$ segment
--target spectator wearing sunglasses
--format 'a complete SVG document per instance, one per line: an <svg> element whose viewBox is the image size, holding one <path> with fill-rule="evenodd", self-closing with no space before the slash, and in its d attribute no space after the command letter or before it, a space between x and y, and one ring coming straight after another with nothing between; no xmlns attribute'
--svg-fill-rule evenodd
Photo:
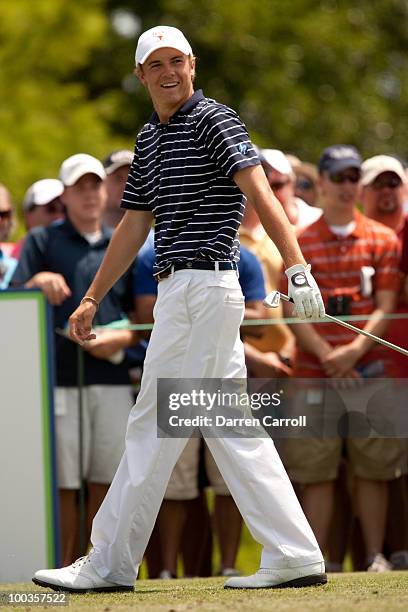
<svg viewBox="0 0 408 612"><path fill-rule="evenodd" d="M319 162L319 185L324 211L320 218L300 233L298 238L302 251L309 262L321 289L327 313L333 315L373 315L370 320L355 321L355 325L384 338L388 323L383 316L393 312L400 285L398 272L399 252L396 236L389 228L361 214L356 206L360 196L361 158L356 148L346 145L334 145L324 151ZM371 572L387 571L392 567L382 555L388 502L388 483L400 475L404 462L404 450L400 440L391 438L349 437L322 437L285 439L284 462L292 481L301 485L301 503L321 548L326 552L336 526L331 523L335 507L335 485L343 452L354 477L353 505L361 523L364 545L364 567ZM310 418L338 405L339 415L343 414L341 402L346 405L355 400L359 387L352 384L364 378L387 377L390 351L361 336L330 322L319 325L309 323L293 326L298 348L294 371L296 379L308 379L309 388L301 391L296 400ZM350 395L336 395L336 379L342 378L341 386L348 385ZM368 400L362 396L359 405L364 416ZM362 268L373 270L374 275L362 279ZM386 399L383 407L390 408Z"/></svg>
<svg viewBox="0 0 408 612"><path fill-rule="evenodd" d="M361 198L365 215L387 226L395 232L401 248L402 247L404 227L406 216L404 209L405 190L408 182L403 166L397 158L387 155L377 155L366 160L362 165L362 175L361 179L362 189ZM401 319L391 322L387 335L388 340L408 349L408 321ZM399 378L408 378L408 359L396 352L392 352L390 356L394 366L393 375ZM408 306L401 298L396 311L399 314L408 312Z"/></svg>
<svg viewBox="0 0 408 612"><path fill-rule="evenodd" d="M318 219L322 213L321 209L310 206L303 200L295 195L296 176L289 161L282 151L275 149L263 149L261 152L261 161L267 177L269 184L275 195L282 205L290 222L295 227L297 231L304 228Z"/></svg>
<svg viewBox="0 0 408 612"><path fill-rule="evenodd" d="M18 262L11 255L12 249L14 245L8 241L14 228L14 224L15 222L13 205L10 193L4 185L0 184L0 289L7 289L11 277Z"/></svg>
<svg viewBox="0 0 408 612"><path fill-rule="evenodd" d="M27 232L36 227L44 227L49 225L56 220L63 219L65 215L64 206L60 198L64 190L64 186L60 180L47 178L35 182L29 187L24 196L23 203L23 210L24 220ZM12 254L17 259L19 259L24 240L24 238L16 244Z"/></svg>
<svg viewBox="0 0 408 612"><path fill-rule="evenodd" d="M401 163L397 158L387 155L377 155L363 162L362 169L362 200L365 214L371 218L383 223L395 231L398 235L402 235L405 217L404 207L405 191L408 181L403 167Z"/></svg>

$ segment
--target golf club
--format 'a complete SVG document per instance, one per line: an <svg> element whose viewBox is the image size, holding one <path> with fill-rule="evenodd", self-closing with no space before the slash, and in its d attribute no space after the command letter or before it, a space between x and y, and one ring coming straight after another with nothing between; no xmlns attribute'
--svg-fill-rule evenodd
<svg viewBox="0 0 408 612"><path fill-rule="evenodd" d="M365 336L376 342L381 344L406 356L408 356L408 350L405 349L363 330L333 316L325 314L325 318L346 328L357 333ZM273 291L267 295L263 301L264 305L269 308L277 308L281 300L293 303L293 299L288 296L277 291Z"/></svg>

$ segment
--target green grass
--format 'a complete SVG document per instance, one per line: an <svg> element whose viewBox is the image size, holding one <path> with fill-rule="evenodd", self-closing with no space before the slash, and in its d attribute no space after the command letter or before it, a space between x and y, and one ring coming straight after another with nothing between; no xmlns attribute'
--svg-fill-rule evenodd
<svg viewBox="0 0 408 612"><path fill-rule="evenodd" d="M223 590L223 579L217 578L164 581L159 580L137 581L135 593L71 595L68 608L48 608L53 610L66 609L70 612L100 611L105 612L173 612L196 611L202 612L228 610L243 612L271 611L276 612L337 612L389 612L408 610L408 572L392 572L381 574L355 573L331 574L327 586L298 589L291 589L244 591ZM45 591L31 584L18 584L8 585L2 584L0 591L20 590ZM19 609L36 611L35 607L25 606Z"/></svg>

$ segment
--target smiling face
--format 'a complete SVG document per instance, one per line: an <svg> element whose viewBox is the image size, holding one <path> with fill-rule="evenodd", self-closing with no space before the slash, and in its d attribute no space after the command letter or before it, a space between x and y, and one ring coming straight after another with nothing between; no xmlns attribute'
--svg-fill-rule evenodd
<svg viewBox="0 0 408 612"><path fill-rule="evenodd" d="M149 93L154 107L162 122L167 122L170 117L194 94L193 83L195 72L195 59L172 48L161 48L152 53L143 64L137 67L136 74Z"/></svg>
<svg viewBox="0 0 408 612"><path fill-rule="evenodd" d="M358 200L360 191L360 170L356 168L347 168L331 176L326 171L319 177L319 186L322 198L325 204L329 206L332 210L336 209L340 211L352 210Z"/></svg>

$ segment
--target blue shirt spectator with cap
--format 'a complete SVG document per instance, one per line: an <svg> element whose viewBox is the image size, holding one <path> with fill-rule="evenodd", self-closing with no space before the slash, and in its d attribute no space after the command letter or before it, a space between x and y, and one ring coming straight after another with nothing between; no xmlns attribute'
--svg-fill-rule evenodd
<svg viewBox="0 0 408 612"><path fill-rule="evenodd" d="M76 308L99 267L107 249L113 231L101 222L106 203L105 171L100 161L88 154L76 154L64 161L59 172L64 189L60 197L66 208L66 218L48 226L34 228L28 235L23 246L19 263L12 280L14 285L41 289L54 308L56 360L55 422L57 451L58 484L60 492L63 561L70 563L78 554L76 547L77 514L76 495L81 484L79 477L78 408L78 347L68 338L65 329L72 310ZM124 349L134 342L134 333L126 329L98 331L97 338L84 345L83 398L83 416L84 438L83 444L84 470L83 476L88 485L88 520L92 520L106 492L123 453L126 424L133 401ZM106 325L123 318L132 308L131 273L127 272L114 285L100 305L95 321L95 325Z"/></svg>

